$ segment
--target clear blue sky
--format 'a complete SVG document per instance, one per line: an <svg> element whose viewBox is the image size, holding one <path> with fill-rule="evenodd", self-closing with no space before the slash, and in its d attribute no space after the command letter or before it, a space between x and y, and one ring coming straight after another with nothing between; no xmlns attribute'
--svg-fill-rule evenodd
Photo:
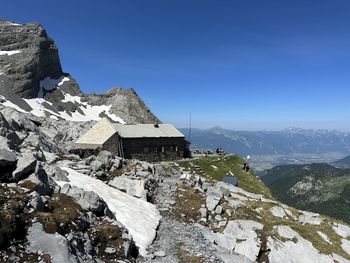
<svg viewBox="0 0 350 263"><path fill-rule="evenodd" d="M1 4L1 18L21 22L38 21L44 26L59 48L61 60L64 70L76 78L84 92L102 92L114 86L133 87L155 114L165 122L171 122L179 126L187 126L189 112L192 112L193 126L202 128L216 125L236 129L276 129L293 126L308 128L321 128L350 130L350 1L346 0L241 0L210 0L171 0L49 1L45 0L17 1L4 0Z"/></svg>

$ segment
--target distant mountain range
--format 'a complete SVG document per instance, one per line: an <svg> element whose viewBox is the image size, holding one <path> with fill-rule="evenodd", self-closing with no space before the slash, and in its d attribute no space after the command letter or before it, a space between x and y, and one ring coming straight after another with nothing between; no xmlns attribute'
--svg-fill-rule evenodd
<svg viewBox="0 0 350 263"><path fill-rule="evenodd" d="M274 197L287 204L303 210L307 210L324 214L340 219L346 222L350 223L350 169L344 169L336 168L328 164L322 163L313 163L315 164L295 165L280 165L266 171L264 175L260 178L269 186Z"/></svg>
<svg viewBox="0 0 350 263"><path fill-rule="evenodd" d="M254 154L258 155L273 154L313 153L342 152L340 153L350 154L350 137L349 133L336 131L318 130L308 130L296 128L291 128L279 131L237 131L225 129L219 127L215 127L210 129L191 129L191 145L192 149L210 149L214 150L221 146L225 151L242 155ZM185 134L188 139L189 132L188 128L181 128L181 132Z"/></svg>

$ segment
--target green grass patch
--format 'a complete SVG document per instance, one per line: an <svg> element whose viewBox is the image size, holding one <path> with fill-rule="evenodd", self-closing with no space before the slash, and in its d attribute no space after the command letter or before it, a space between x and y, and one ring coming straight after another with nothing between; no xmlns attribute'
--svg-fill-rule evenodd
<svg viewBox="0 0 350 263"><path fill-rule="evenodd" d="M260 179L261 178L256 177L252 169L249 170L249 172L245 172L242 168L244 163L243 159L236 155L217 156L216 155L212 156L207 156L196 159L189 160L183 161L179 161L178 164L183 167L200 174L199 170L194 167L198 165L204 176L208 176L213 179L218 181L222 181L223 177L230 174L229 172L233 173L238 179L238 186L243 189L252 193L261 194L268 198L273 198L269 189Z"/></svg>

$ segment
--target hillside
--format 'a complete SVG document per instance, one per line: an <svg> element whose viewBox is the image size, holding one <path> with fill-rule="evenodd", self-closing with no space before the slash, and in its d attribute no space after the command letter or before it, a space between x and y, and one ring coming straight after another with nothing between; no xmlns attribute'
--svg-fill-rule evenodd
<svg viewBox="0 0 350 263"><path fill-rule="evenodd" d="M334 226L335 219L314 213L298 210L287 206L273 199L269 190L259 178L254 175L253 171L248 172L242 171L243 159L237 156L210 156L191 160L178 162L180 166L185 168L186 172L199 175L216 186L212 189L208 189L206 198L207 208L215 200L223 209L223 213L213 218L217 220L220 218L229 221L224 229L220 222L211 226L210 213L208 220L201 220L203 224L217 230L211 233L204 229L203 232L206 237L215 242L220 254L223 248L228 249L230 246L229 229L236 231L237 238L241 243L237 243L234 251L239 253L243 251L251 250L251 252L242 254L247 256L254 251L254 245L248 243L249 238L243 232L252 227L257 232L259 250L257 261L262 262L313 262L327 262L328 259L320 254L311 251L315 248L322 253L338 253L350 260L349 254L345 253L340 248L344 247L342 242L338 235L338 231ZM182 198L181 208L185 218L193 213L188 213L188 208L194 205L199 195L185 195L185 203ZM223 176L232 173L239 179L238 187L218 182ZM238 257L233 255L227 256L223 262L252 262L243 257ZM222 199L218 198L214 189L219 189L223 191ZM344 259L334 258L329 262L348 262ZM237 228L228 223L239 222ZM306 249L305 244L311 245L311 250ZM244 241L238 237L242 235L245 236ZM253 235L249 242L254 242ZM294 255L293 251L298 251Z"/></svg>
<svg viewBox="0 0 350 263"><path fill-rule="evenodd" d="M287 129L279 131L239 131L224 129L219 127L215 127L211 129L192 129L191 136L192 149L210 149L214 150L221 146L226 152L235 153L245 156L246 155L290 154L299 154L313 153L311 154L336 152L348 154L350 150L350 137L348 133L335 131L317 130L291 129ZM180 129L187 137L189 128Z"/></svg>
<svg viewBox="0 0 350 263"><path fill-rule="evenodd" d="M262 179L270 188L275 197L282 202L300 209L313 211L331 216L342 220L349 223L350 221L350 190L350 169L344 169L336 168L330 165L322 164L298 165L286 165L278 166L266 171Z"/></svg>
<svg viewBox="0 0 350 263"><path fill-rule="evenodd" d="M333 165L340 168L350 168L350 156L347 156L339 160L334 162Z"/></svg>

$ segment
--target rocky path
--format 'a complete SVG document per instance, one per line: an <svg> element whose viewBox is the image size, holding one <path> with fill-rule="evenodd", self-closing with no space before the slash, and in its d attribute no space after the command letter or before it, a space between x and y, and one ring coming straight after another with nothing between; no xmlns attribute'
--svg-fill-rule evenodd
<svg viewBox="0 0 350 263"><path fill-rule="evenodd" d="M176 195L177 185L180 180L180 174L174 174L169 177L165 177L158 187L155 195L156 197L155 204L163 216L157 232L157 236L153 244L149 247L150 257L148 258L141 258L136 262L154 262L158 263L165 262L169 263L182 262L221 262L214 254L215 249L210 242L204 238L200 230L195 223L188 223L182 222L176 218L175 212L176 200Z"/></svg>

